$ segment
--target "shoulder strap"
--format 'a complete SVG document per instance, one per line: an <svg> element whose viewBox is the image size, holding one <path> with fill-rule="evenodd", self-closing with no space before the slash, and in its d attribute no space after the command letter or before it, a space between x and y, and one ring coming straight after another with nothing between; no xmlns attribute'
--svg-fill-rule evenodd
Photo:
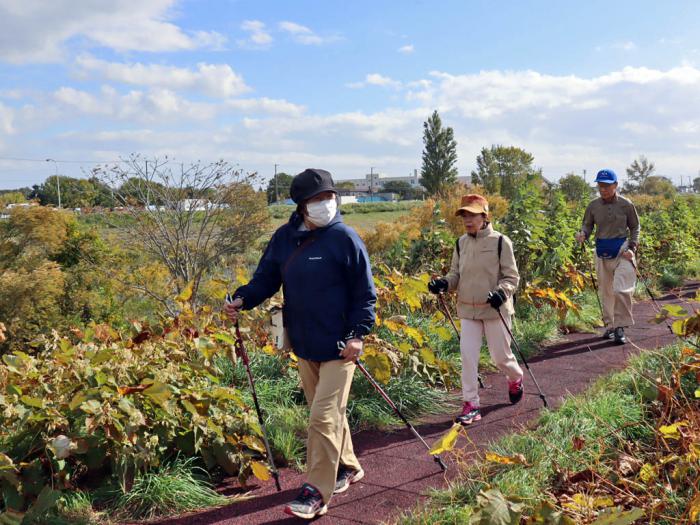
<svg viewBox="0 0 700 525"><path fill-rule="evenodd" d="M460 238L459 237L456 239L455 246L458 257L458 259L460 255L460 251L459 240Z"/></svg>
<svg viewBox="0 0 700 525"><path fill-rule="evenodd" d="M502 250L503 239L503 235L500 235L498 241L497 251L499 263L500 263Z"/></svg>
<svg viewBox="0 0 700 525"><path fill-rule="evenodd" d="M312 243L313 243L316 237L315 235L311 235L305 239L292 253L285 262L282 268L281 272L282 276L284 276L291 262L307 247Z"/></svg>

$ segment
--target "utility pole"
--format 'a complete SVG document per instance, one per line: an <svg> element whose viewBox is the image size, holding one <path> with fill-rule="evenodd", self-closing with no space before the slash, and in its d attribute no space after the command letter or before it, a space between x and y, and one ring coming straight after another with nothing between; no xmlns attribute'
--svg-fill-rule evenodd
<svg viewBox="0 0 700 525"><path fill-rule="evenodd" d="M54 163L55 171L55 176L57 188L58 206L59 210L61 207L61 202L60 183L60 179L58 174L57 165L57 161L53 159L47 157L46 162L52 162Z"/></svg>
<svg viewBox="0 0 700 525"><path fill-rule="evenodd" d="M370 170L370 202L372 202L373 198L373 167L371 167Z"/></svg>
<svg viewBox="0 0 700 525"><path fill-rule="evenodd" d="M274 176L275 196L275 202L276 204L279 200L278 185L277 176L277 172L278 164L274 164Z"/></svg>

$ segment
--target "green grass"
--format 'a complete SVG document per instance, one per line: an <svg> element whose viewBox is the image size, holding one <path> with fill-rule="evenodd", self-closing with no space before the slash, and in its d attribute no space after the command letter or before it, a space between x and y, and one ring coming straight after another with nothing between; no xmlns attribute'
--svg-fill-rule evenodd
<svg viewBox="0 0 700 525"><path fill-rule="evenodd" d="M673 345L660 351L646 352L634 358L624 371L600 379L585 393L569 399L556 411L543 411L534 430L506 436L490 447L490 451L506 456L524 455L529 465L502 465L490 463L462 464L462 475L445 490L433 490L427 506L409 513L400 518L399 523L404 525L460 523L470 515L480 489L495 488L510 498L519 499L531 505L546 497L546 493L556 482L558 472L574 473L593 467L603 476L610 472L610 456L622 452L630 443L635 445L650 444L654 442L654 423L647 409L649 381L646 377L669 379L674 365L680 358L680 345ZM574 445L574 437L583 438L584 444L580 447ZM681 505L684 498L675 495ZM687 387L689 393L694 386L689 383Z"/></svg>

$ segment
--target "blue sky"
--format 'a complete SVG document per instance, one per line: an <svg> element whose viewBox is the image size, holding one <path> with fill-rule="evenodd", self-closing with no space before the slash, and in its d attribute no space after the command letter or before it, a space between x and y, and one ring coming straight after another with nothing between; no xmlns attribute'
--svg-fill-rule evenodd
<svg viewBox="0 0 700 525"><path fill-rule="evenodd" d="M10 160L51 158L68 161L57 164L60 173L79 177L97 161L111 161L135 152L150 156L172 156L183 162L224 159L269 178L276 164L291 174L310 166L328 168L338 179L361 177L371 168L389 175L406 175L420 166L422 123L434 108L455 131L458 145L460 175L468 175L481 148L495 143L519 146L530 151L548 179L608 166L620 172L641 153L656 163L658 172L679 181L681 176L697 176L700 169L700 1L622 1L610 2L514 1L371 2L291 1L59 0L0 0L0 189L39 183L54 172L53 163Z"/></svg>

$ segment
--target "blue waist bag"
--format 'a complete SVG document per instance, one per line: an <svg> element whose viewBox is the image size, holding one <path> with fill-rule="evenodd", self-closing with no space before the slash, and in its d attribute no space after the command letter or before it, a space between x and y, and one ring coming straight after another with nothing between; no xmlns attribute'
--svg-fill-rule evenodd
<svg viewBox="0 0 700 525"><path fill-rule="evenodd" d="M626 237L618 238L604 239L602 238L596 239L596 253L598 257L605 259L613 259L617 257L623 244L627 240Z"/></svg>

